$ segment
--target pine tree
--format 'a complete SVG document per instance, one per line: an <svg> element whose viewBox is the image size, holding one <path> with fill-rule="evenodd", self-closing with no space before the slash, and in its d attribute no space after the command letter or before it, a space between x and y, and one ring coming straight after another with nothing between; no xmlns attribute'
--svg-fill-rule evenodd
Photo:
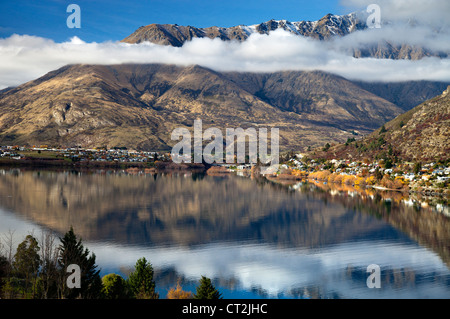
<svg viewBox="0 0 450 319"><path fill-rule="evenodd" d="M204 276L202 276L199 282L200 283L196 290L196 294L194 296L195 299L222 299L221 293L214 287L210 279Z"/></svg>
<svg viewBox="0 0 450 319"><path fill-rule="evenodd" d="M383 177L383 175L378 166L375 171L375 177L377 181L380 181Z"/></svg>
<svg viewBox="0 0 450 319"><path fill-rule="evenodd" d="M419 162L415 163L415 164L413 168L413 173L417 175L421 171L422 167L421 163Z"/></svg>
<svg viewBox="0 0 450 319"><path fill-rule="evenodd" d="M100 298L101 294L102 284L100 276L100 270L97 270L97 266L95 262L96 257L94 253L89 256L89 250L84 248L81 238L78 240L74 232L72 227L61 239L61 244L59 248L59 254L58 263L61 268L62 287L61 297L71 299L77 298L90 299L95 299ZM81 270L81 288L74 288L70 289L66 286L67 268L70 264L75 264L79 266Z"/></svg>
<svg viewBox="0 0 450 319"><path fill-rule="evenodd" d="M131 291L137 299L158 299L159 295L155 291L155 283L153 277L154 273L152 265L144 257L139 259L136 263L135 267L135 271L130 274L128 278L128 284Z"/></svg>

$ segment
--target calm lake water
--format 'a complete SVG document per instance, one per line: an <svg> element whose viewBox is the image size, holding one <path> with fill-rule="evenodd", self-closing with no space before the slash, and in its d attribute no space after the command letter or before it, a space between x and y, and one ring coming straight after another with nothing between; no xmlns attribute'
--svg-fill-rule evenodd
<svg viewBox="0 0 450 319"><path fill-rule="evenodd" d="M59 171L3 169L0 173L0 237L12 230L17 245L30 231L39 237L42 230L52 230L60 237L72 226L87 248L95 254L103 275L114 272L126 276L139 258L146 257L154 266L157 288L162 298L180 280L184 289L193 291L201 275L210 277L225 298L450 298L450 219L447 206L440 201L427 203L427 198L408 198L399 193L384 193L346 188L332 188L328 185L306 182L284 185L266 180L232 175L226 176L213 176L192 173L154 174L119 171ZM366 268L372 264L379 264L381 272L381 288L368 289L366 281L369 275Z"/></svg>

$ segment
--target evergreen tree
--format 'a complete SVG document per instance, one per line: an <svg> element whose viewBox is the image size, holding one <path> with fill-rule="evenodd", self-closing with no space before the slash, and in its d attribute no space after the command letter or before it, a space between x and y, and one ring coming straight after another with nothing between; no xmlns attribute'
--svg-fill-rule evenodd
<svg viewBox="0 0 450 319"><path fill-rule="evenodd" d="M421 172L422 166L420 162L418 162L414 165L413 169L413 173L415 174L419 174L420 170Z"/></svg>
<svg viewBox="0 0 450 319"><path fill-rule="evenodd" d="M61 268L62 288L61 293L61 297L71 299L77 298L90 299L95 299L100 298L101 294L102 284L101 279L99 275L100 271L95 263L95 254L89 255L89 250L84 248L81 238L78 240L74 232L72 227L61 239L61 244L59 248L59 252L58 263ZM67 268L71 263L79 266L81 270L81 288L73 288L71 289L66 286L66 279L68 275Z"/></svg>
<svg viewBox="0 0 450 319"><path fill-rule="evenodd" d="M390 158L386 158L384 162L384 165L385 169L389 169L393 167L393 164L391 159Z"/></svg>
<svg viewBox="0 0 450 319"><path fill-rule="evenodd" d="M136 263L135 267L135 271L130 274L128 278L128 284L131 291L134 296L138 299L156 299L160 297L155 291L155 283L153 277L154 273L152 265L144 257L139 259Z"/></svg>
<svg viewBox="0 0 450 319"><path fill-rule="evenodd" d="M378 166L375 171L375 176L376 180L380 181L383 177L383 175Z"/></svg>
<svg viewBox="0 0 450 319"><path fill-rule="evenodd" d="M196 290L196 294L194 296L195 299L222 299L221 293L214 287L210 279L204 276L202 276L199 282L200 283Z"/></svg>

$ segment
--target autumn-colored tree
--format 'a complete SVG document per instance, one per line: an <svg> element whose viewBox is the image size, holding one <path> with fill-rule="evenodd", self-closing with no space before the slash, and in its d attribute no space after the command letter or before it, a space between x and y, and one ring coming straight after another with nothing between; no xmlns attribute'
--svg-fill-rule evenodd
<svg viewBox="0 0 450 319"><path fill-rule="evenodd" d="M342 181L342 184L349 185L353 185L355 183L356 177L352 175L345 175Z"/></svg>
<svg viewBox="0 0 450 319"><path fill-rule="evenodd" d="M333 173L329 175L328 178L328 182L330 183L334 183L337 175L340 175L336 173Z"/></svg>
<svg viewBox="0 0 450 319"><path fill-rule="evenodd" d="M363 168L360 173L359 175L362 177L368 177L369 175L369 170L367 168Z"/></svg>
<svg viewBox="0 0 450 319"><path fill-rule="evenodd" d="M381 185L389 189L399 189L403 188L405 184L399 179L395 179L393 180L387 175L385 175L381 181Z"/></svg>
<svg viewBox="0 0 450 319"><path fill-rule="evenodd" d="M357 178L356 176L355 183L354 181L355 186L359 186L362 187L366 185L366 179L364 177L360 176L358 176Z"/></svg>
<svg viewBox="0 0 450 319"><path fill-rule="evenodd" d="M366 180L365 183L368 185L374 185L376 181L376 180L375 176L371 175L373 176L369 176Z"/></svg>
<svg viewBox="0 0 450 319"><path fill-rule="evenodd" d="M192 292L182 290L182 288L179 282L177 282L177 287L175 288L170 289L167 295L167 299L193 299L194 297L194 295L192 293Z"/></svg>
<svg viewBox="0 0 450 319"><path fill-rule="evenodd" d="M334 183L341 184L343 183L344 175L338 174L337 174L334 179Z"/></svg>

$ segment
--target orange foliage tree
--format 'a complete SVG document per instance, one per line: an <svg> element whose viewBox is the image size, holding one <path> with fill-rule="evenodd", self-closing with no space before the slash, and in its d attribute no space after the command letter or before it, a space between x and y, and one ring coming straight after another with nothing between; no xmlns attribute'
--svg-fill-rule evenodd
<svg viewBox="0 0 450 319"><path fill-rule="evenodd" d="M192 292L187 291L183 291L181 286L179 282L178 281L176 289L175 287L169 290L167 295L167 299L193 299L194 297L192 293Z"/></svg>

